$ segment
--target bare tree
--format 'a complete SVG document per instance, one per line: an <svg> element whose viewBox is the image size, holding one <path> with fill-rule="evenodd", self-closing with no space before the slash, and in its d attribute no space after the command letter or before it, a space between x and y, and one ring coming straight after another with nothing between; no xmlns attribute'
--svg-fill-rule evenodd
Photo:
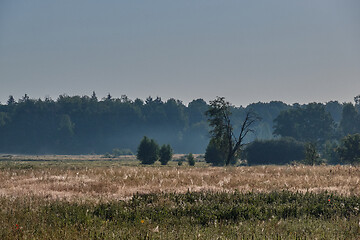
<svg viewBox="0 0 360 240"><path fill-rule="evenodd" d="M213 128L210 133L212 137L211 141L215 142L218 148L222 153L221 155L226 157L225 165L228 165L232 163L245 144L244 141L245 137L250 133L254 132L253 127L254 123L260 119L254 112L250 111L246 112L245 117L242 123L239 134L237 136L234 132L233 126L230 119L231 113L231 109L232 105L222 97L218 97L214 100L210 101L210 105L209 109L206 113L210 126Z"/></svg>

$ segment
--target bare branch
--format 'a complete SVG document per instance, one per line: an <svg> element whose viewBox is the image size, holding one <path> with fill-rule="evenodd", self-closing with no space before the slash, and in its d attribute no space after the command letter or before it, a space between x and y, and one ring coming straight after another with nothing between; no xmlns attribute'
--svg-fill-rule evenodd
<svg viewBox="0 0 360 240"><path fill-rule="evenodd" d="M255 131L251 128L258 119L254 113L250 111L246 113L245 119L242 123L240 130L240 133L238 137L234 134L233 129L230 118L231 112L231 104L226 101L224 97L217 97L216 99L210 102L210 107L206 114L209 118L208 119L210 126L214 128L211 131L214 140L218 142L221 146L223 154L227 157L226 161L226 165L229 165L233 159L237 151L245 144L243 144L244 138L250 133Z"/></svg>

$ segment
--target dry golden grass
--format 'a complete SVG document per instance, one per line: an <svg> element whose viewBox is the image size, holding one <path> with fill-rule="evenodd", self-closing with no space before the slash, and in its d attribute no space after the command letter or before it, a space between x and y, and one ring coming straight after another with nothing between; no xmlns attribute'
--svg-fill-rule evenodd
<svg viewBox="0 0 360 240"><path fill-rule="evenodd" d="M137 159L135 155L122 155L118 157L112 158L107 158L103 155L27 155L19 154L21 155L13 154L3 154L1 155L0 156L0 160L7 161L11 160L12 161L71 161L69 160L74 161L74 160L79 161L83 160L84 161L94 161L107 159L112 160L133 160ZM185 156L183 155L185 154L174 154L172 159L178 159ZM193 154L194 157L200 156L200 154Z"/></svg>
<svg viewBox="0 0 360 240"><path fill-rule="evenodd" d="M0 171L0 195L10 196L40 196L52 199L81 200L103 200L126 199L137 192L142 193L174 192L199 191L235 191L246 192L250 191L261 192L279 191L284 190L305 192L310 191L315 192L328 191L343 195L360 195L360 167L345 166L272 166L238 167L192 167L184 166L180 167L146 166L94 165L87 162L80 168L65 168L61 165L23 169L12 167L3 167Z"/></svg>

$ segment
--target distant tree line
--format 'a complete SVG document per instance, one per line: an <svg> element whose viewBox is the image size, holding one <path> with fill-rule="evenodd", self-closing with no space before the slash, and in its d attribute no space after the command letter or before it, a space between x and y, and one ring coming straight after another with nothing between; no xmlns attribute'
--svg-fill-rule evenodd
<svg viewBox="0 0 360 240"><path fill-rule="evenodd" d="M109 94L100 100L93 91L92 96L76 96L60 95L55 101L49 98L43 99L32 99L26 94L20 99L16 100L10 95L6 104L0 104L0 152L7 153L23 153L40 154L44 153L65 154L102 154L117 149L128 149L136 153L140 140L145 136L158 141L161 145L169 143L176 153L192 152L197 153L204 153L211 137L209 124L205 112L209 110L210 105L202 99L196 99L185 106L181 101L174 99L163 101L160 97L130 100L126 95L116 99ZM285 137L292 138L300 142L314 142L323 149L330 148L330 144L340 144L342 138L349 134L360 133L359 102L351 103L341 103L334 101L323 104L315 103L303 105L295 104L289 105L279 101L273 101L268 103L254 103L244 107L229 106L230 116L234 133L238 133L241 129L244 118L250 110L262 119L253 125L254 134L247 136L241 143L248 143L254 140L268 141Z"/></svg>
<svg viewBox="0 0 360 240"><path fill-rule="evenodd" d="M305 105L296 105L286 110L281 111L277 117L273 121L274 135L275 139L267 140L257 140L248 145L243 154L243 157L248 160L248 164L283 164L296 162L313 165L325 163L335 164L338 163L360 163L360 95L354 98L355 104L350 103L340 104L336 102L330 102L326 104L312 103ZM341 115L338 114L341 109Z"/></svg>
<svg viewBox="0 0 360 240"><path fill-rule="evenodd" d="M135 153L138 145L143 136L148 136L157 140L161 144L170 143L175 152L182 153L187 152L204 153L209 139L209 127L205 113L209 106L203 99L192 100L186 107L180 100L170 99L164 102L160 97L130 100L126 95L116 99L109 94L100 100L93 91L92 96L76 96L60 95L55 101L49 98L43 99L32 99L26 94L20 99L16 100L10 95L6 104L0 104L0 152L7 153L22 153L41 154L45 153L64 154L89 154L93 153L100 154L110 152L114 149L129 149ZM262 113L267 116L262 124L257 127L258 137L267 139L272 138L271 128L273 119L280 111L290 106L280 102L271 102L268 109ZM232 109L234 119L245 114L246 108L240 107ZM235 127L238 127L238 122L234 121ZM257 107L257 103L248 107Z"/></svg>
<svg viewBox="0 0 360 240"><path fill-rule="evenodd" d="M149 97L144 101L140 99L130 100L125 94L119 98L113 98L110 94L99 100L94 92L91 96L74 96L60 95L55 101L49 98L43 99L31 99L26 95L17 101L11 96L6 104L0 104L0 152L17 153L27 153L38 154L43 153L76 154L84 153L88 154L95 153L99 154L110 152L114 149L129 149L136 153L137 146L144 135L154 138L161 143L170 143L177 152L201 152L205 147L207 139L208 129L204 113L207 109L207 104L203 99L194 100L187 107L180 100L170 99L164 102L159 97L155 98Z"/></svg>

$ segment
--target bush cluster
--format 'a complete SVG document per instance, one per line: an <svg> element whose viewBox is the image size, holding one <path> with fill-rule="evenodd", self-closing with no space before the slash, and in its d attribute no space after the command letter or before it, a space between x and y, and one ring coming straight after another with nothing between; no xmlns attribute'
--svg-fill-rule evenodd
<svg viewBox="0 0 360 240"><path fill-rule="evenodd" d="M187 161L190 167L191 166L195 166L195 159L192 153L191 153L187 155Z"/></svg>
<svg viewBox="0 0 360 240"><path fill-rule="evenodd" d="M137 159L139 159L140 160L142 164L153 164L158 160L160 161L162 165L166 165L172 158L173 154L173 150L169 144L165 145L165 144L160 147L154 139L149 139L148 137L144 136L140 143L138 147L137 155Z"/></svg>
<svg viewBox="0 0 360 240"><path fill-rule="evenodd" d="M274 164L286 164L290 163L294 161L300 161L305 159L305 147L303 143L297 141L292 138L283 138L275 140L266 140L260 141L258 140L253 142L247 146L243 153L243 158L245 158L249 165Z"/></svg>

